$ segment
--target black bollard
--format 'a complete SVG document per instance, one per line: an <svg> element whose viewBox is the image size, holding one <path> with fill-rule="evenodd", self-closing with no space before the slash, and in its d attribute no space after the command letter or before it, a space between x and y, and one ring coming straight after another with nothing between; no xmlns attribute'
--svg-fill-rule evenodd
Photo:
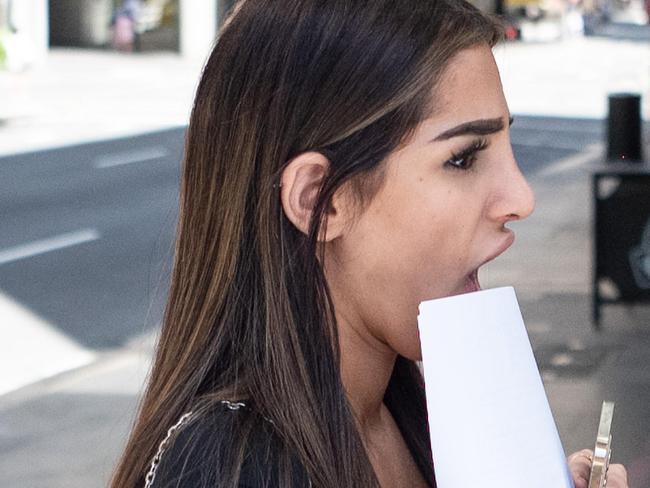
<svg viewBox="0 0 650 488"><path fill-rule="evenodd" d="M625 161L642 162L641 125L641 98L640 94L623 93L609 94L609 109L607 129L607 160L611 162L618 162Z"/></svg>

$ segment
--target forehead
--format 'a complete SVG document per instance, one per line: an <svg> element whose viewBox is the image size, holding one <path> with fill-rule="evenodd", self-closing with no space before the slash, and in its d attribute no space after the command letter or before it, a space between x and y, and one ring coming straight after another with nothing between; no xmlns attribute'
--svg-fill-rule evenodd
<svg viewBox="0 0 650 488"><path fill-rule="evenodd" d="M432 92L434 112L431 116L430 122L443 121L461 123L465 121L484 118L508 117L509 113L496 63L490 47L485 44L459 51L450 61L443 73L434 92Z"/></svg>

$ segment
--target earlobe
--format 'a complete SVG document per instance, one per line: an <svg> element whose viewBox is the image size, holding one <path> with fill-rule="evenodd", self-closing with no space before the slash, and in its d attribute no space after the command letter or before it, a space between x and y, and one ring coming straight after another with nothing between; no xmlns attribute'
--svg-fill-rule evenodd
<svg viewBox="0 0 650 488"><path fill-rule="evenodd" d="M308 232L314 208L317 203L318 194L324 179L329 171L329 160L323 155L317 152L311 151L297 156L290 161L282 172L280 192L282 206L284 213L297 229L306 235ZM332 209L327 216L327 236L319 236L320 241L330 240L335 237L336 232L332 227L332 219L338 218L336 210Z"/></svg>

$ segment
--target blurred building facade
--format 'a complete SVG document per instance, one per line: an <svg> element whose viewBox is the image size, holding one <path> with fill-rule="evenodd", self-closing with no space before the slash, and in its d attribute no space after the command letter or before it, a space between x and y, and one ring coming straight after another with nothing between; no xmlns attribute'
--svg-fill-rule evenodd
<svg viewBox="0 0 650 488"><path fill-rule="evenodd" d="M0 68L18 71L45 58L49 47L71 47L97 49L120 48L116 40L117 29L126 26L122 32L122 47L126 36L127 51L149 52L154 51L174 51L185 57L202 59L206 56L221 24L237 0L0 0ZM484 11L495 13L505 18L508 39L553 40L568 36L589 34L593 27L611 21L646 23L650 20L650 0L469 0Z"/></svg>
<svg viewBox="0 0 650 488"><path fill-rule="evenodd" d="M50 47L71 47L105 49L111 46L111 38L117 14L127 5L137 8L134 24L136 42L135 51L173 51L187 57L201 57L205 55L216 35L217 30L234 4L234 0L0 0L0 51L4 50L13 58L14 68L19 69L21 64L30 64L44 58Z"/></svg>

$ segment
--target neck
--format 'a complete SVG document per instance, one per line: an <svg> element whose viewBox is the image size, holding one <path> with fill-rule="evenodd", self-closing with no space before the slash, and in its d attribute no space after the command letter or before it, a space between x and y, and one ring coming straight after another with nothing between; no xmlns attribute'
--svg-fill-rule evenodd
<svg viewBox="0 0 650 488"><path fill-rule="evenodd" d="M367 327L359 321L349 317L341 316L337 311L341 353L341 371L342 381L355 415L358 427L362 436L367 439L372 432L381 427L386 419L386 409L383 403L383 399L393 370L397 355L391 348L371 334Z"/></svg>
<svg viewBox="0 0 650 488"><path fill-rule="evenodd" d="M333 247L335 243L330 243L329 247L325 248L328 266L324 268L335 312L339 335L341 379L356 420L358 429L365 442L372 432L386 425L388 411L383 402L384 396L390 380L397 357L397 353L373 331L372 324L367 323L360 312L361 308L355 302L355 291L344 285L349 281Z"/></svg>

